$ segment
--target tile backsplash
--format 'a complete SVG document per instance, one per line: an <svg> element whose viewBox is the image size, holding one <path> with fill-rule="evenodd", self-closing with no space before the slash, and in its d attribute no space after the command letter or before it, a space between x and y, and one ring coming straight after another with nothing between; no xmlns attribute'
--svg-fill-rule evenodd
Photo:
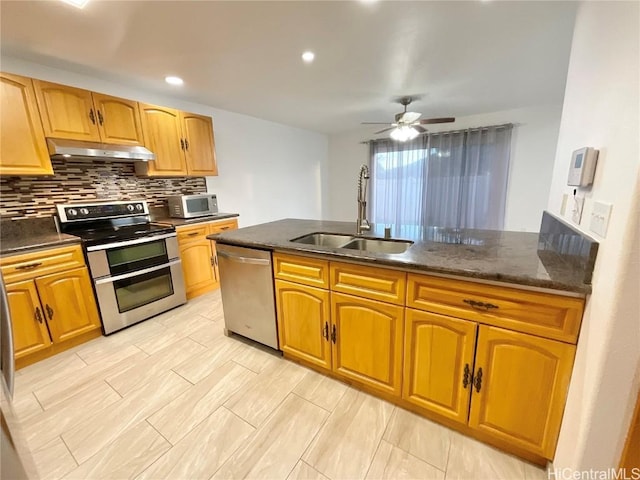
<svg viewBox="0 0 640 480"><path fill-rule="evenodd" d="M108 160L83 159L61 160L53 159L54 176L49 177L7 176L0 177L0 219L12 219L46 217L55 214L55 204L97 200L119 199L117 200L146 199L151 207L159 207L166 206L165 198L170 195L202 193L206 192L205 177L144 178L135 176L134 163L116 162Z"/></svg>

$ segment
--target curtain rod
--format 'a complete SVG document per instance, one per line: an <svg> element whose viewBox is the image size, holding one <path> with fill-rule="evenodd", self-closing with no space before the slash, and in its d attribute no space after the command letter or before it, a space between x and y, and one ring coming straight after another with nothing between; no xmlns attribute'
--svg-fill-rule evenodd
<svg viewBox="0 0 640 480"><path fill-rule="evenodd" d="M436 135L453 134L457 133L487 130L491 128L495 128L497 129L502 128L513 127L519 125L516 123L506 123L504 124L494 125L478 127L474 127L463 129L453 130L449 131L433 132L425 132L420 134L419 136L432 135ZM385 140L389 140L389 137L380 138L367 140L359 142L361 144L368 144L375 141Z"/></svg>

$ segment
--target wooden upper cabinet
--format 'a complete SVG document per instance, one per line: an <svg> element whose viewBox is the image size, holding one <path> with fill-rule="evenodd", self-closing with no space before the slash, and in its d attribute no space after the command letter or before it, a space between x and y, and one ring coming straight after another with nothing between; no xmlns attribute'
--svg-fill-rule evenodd
<svg viewBox="0 0 640 480"><path fill-rule="evenodd" d="M196 176L214 176L218 174L215 152L215 144L213 130L213 121L211 117L204 116L190 113L181 112L182 124L185 146L185 152L188 174Z"/></svg>
<svg viewBox="0 0 640 480"><path fill-rule="evenodd" d="M0 175L52 175L53 171L48 151L37 105L32 79L10 74L0 73L0 97L1 101L0 116Z"/></svg>
<svg viewBox="0 0 640 480"><path fill-rule="evenodd" d="M562 417L575 353L575 346L556 341L489 326L481 325L479 329L474 374L474 383L469 420L469 426L515 446L549 459L553 458Z"/></svg>
<svg viewBox="0 0 640 480"><path fill-rule="evenodd" d="M98 125L97 113L94 107L92 96L90 91L33 79L44 131L46 137L91 141L99 142L101 140Z"/></svg>
<svg viewBox="0 0 640 480"><path fill-rule="evenodd" d="M467 423L469 404L471 395L477 323L406 308L405 317L405 335L403 389L403 398L420 407L434 412L463 424Z"/></svg>
<svg viewBox="0 0 640 480"><path fill-rule="evenodd" d="M18 359L49 347L51 343L43 311L39 299L35 283L32 279L7 285L7 293L8 305L11 312L15 354L15 358Z"/></svg>
<svg viewBox="0 0 640 480"><path fill-rule="evenodd" d="M188 174L184 152L180 115L178 110L146 104L140 104L140 109L145 142L145 146L155 154L156 160L148 162L136 162L136 172L144 175L155 176L184 176Z"/></svg>
<svg viewBox="0 0 640 480"><path fill-rule="evenodd" d="M98 128L100 133L101 141L105 143L109 143L127 145L144 145L141 121L138 106L138 102L96 93L92 93L93 101L98 121Z"/></svg>

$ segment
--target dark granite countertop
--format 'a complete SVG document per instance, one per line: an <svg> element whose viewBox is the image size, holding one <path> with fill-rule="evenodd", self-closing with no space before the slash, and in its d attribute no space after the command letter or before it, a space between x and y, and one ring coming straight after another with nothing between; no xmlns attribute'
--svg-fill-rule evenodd
<svg viewBox="0 0 640 480"><path fill-rule="evenodd" d="M51 216L46 218L40 218L17 220L3 220L0 224L0 255L6 256L14 254L25 253L29 251L60 246L77 243L81 243L81 239L75 236L66 234L61 234L56 231L54 220Z"/></svg>
<svg viewBox="0 0 640 480"><path fill-rule="evenodd" d="M560 255L552 251L539 251L538 233L511 232L507 231L438 229L434 227L407 229L392 233L392 238L410 240L416 242L402 254L388 254L296 243L290 240L312 233L323 232L353 234L355 230L355 223L296 219L285 219L208 236L218 243L275 250L313 254L321 254L337 260L347 260L468 278L562 291L585 295L591 292L591 285L584 282L584 272L570 264ZM384 225L379 225L367 236L384 237Z"/></svg>
<svg viewBox="0 0 640 480"><path fill-rule="evenodd" d="M152 217L152 221L159 223L168 224L178 227L180 226L189 225L200 223L216 221L224 219L237 217L240 215L236 213L218 213L213 215L194 218L188 219L172 218L167 216L156 216Z"/></svg>

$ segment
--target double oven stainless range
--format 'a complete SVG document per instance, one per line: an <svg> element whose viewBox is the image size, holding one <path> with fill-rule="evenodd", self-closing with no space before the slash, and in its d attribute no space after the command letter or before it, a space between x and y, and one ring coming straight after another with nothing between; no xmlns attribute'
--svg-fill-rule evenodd
<svg viewBox="0 0 640 480"><path fill-rule="evenodd" d="M151 222L146 201L112 201L96 203L57 205L61 232L78 236L82 239L95 289L100 310L105 334L109 334L185 303L186 297L183 275L175 227Z"/></svg>

